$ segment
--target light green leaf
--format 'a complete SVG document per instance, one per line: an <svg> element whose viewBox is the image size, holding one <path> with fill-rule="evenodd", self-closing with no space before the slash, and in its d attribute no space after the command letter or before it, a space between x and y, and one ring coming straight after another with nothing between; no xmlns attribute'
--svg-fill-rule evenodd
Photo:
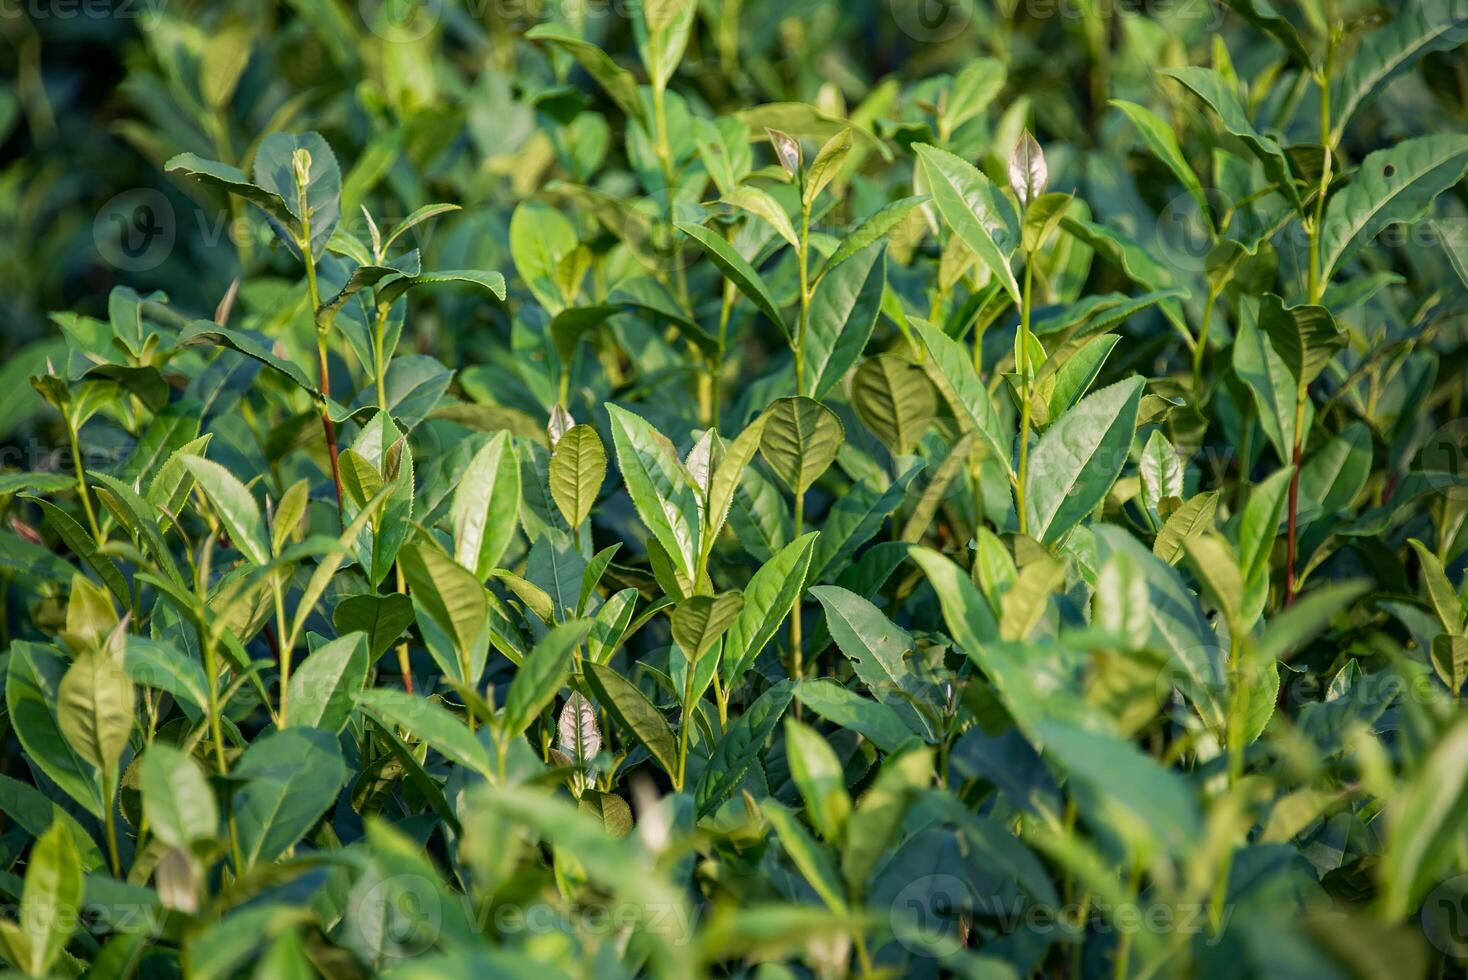
<svg viewBox="0 0 1468 980"><path fill-rule="evenodd" d="M769 407L760 448L761 456L790 491L798 495L802 494L829 468L845 438L844 428L838 416L830 409L811 398L797 396L778 399Z"/></svg>
<svg viewBox="0 0 1468 980"><path fill-rule="evenodd" d="M929 190L946 222L975 255L998 279L1015 302L1020 303L1020 288L1009 263L1009 257L1020 242L1018 220L1006 198L977 168L949 152L918 142L915 146Z"/></svg>
<svg viewBox="0 0 1468 980"><path fill-rule="evenodd" d="M493 436L473 457L455 489L451 511L455 560L483 582L498 564L516 531L520 494L520 468L508 432L501 431Z"/></svg>
<svg viewBox="0 0 1468 980"><path fill-rule="evenodd" d="M1053 423L1035 447L1029 463L1025 502L1029 533L1053 544L1091 512L1102 501L1124 466L1136 424L1144 380L1134 377L1092 393Z"/></svg>
<svg viewBox="0 0 1468 980"><path fill-rule="evenodd" d="M684 577L691 580L695 577L701 540L703 505L701 495L691 476L683 466L671 442L640 416L614 405L608 404L612 435L619 468L638 515Z"/></svg>

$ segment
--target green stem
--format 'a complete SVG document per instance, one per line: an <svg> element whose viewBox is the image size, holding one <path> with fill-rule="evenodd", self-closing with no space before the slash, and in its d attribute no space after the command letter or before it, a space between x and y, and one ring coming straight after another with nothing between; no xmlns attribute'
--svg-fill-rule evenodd
<svg viewBox="0 0 1468 980"><path fill-rule="evenodd" d="M1334 35L1328 41L1323 69L1315 75L1319 92L1320 142L1324 152L1321 177L1316 197L1314 215L1309 232L1308 257L1309 294L1311 303L1318 303L1327 284L1328 276L1320 267L1319 241L1322 230L1326 194L1332 175L1332 162L1330 117L1331 113L1330 84L1334 59Z"/></svg>
<svg viewBox="0 0 1468 980"><path fill-rule="evenodd" d="M718 333L718 352L710 367L711 391L711 406L710 411L711 427L717 431L721 413L723 363L727 348L727 336L736 290L734 284L726 280L723 288Z"/></svg>
<svg viewBox="0 0 1468 980"><path fill-rule="evenodd" d="M805 344L809 318L810 296L808 263L809 241L810 205L803 200L804 196L802 186L802 201L798 256L800 296L800 312L794 351L794 360L797 394L801 396L807 395L804 373L804 362Z"/></svg>
<svg viewBox="0 0 1468 980"><path fill-rule="evenodd" d="M375 383L379 409L384 412L388 411L389 407L386 391L385 380L386 366L384 362L385 335L386 323L390 310L390 306L378 305L374 326L373 344Z"/></svg>
<svg viewBox="0 0 1468 980"><path fill-rule="evenodd" d="M686 661L685 666L685 679L683 697L683 711L679 734L678 762L675 789L681 793L685 782L690 728L692 724L693 700L693 689L695 669L692 661Z"/></svg>
<svg viewBox="0 0 1468 980"><path fill-rule="evenodd" d="M86 482L86 474L79 446L79 433L68 416L67 423L70 440L71 455L76 478L78 494L91 532L99 549L103 544L103 536L90 497Z"/></svg>
<svg viewBox="0 0 1468 980"><path fill-rule="evenodd" d="M1199 333L1193 351L1192 364L1193 396L1195 400L1201 403L1202 373L1202 363L1210 329L1213 309L1219 293L1216 288L1210 287L1205 308L1203 314Z"/></svg>
<svg viewBox="0 0 1468 980"><path fill-rule="evenodd" d="M327 404L330 394L327 347L327 322L318 316L320 301L318 282L311 242L310 210L306 202L305 189L299 191L303 232L300 246L305 266L311 316L316 329L319 385L322 398L321 417L336 497L340 528L345 528L345 521L335 425L330 416Z"/></svg>
<svg viewBox="0 0 1468 980"><path fill-rule="evenodd" d="M1031 387L1028 345L1029 344L1033 271L1033 254L1026 253L1019 340L1017 344L1017 366L1021 381L1021 418L1019 434L1019 452L1015 491L1018 526L1020 534L1027 534L1025 490L1027 474L1030 424L1031 426Z"/></svg>
<svg viewBox="0 0 1468 980"><path fill-rule="evenodd" d="M802 677L803 661L801 612L801 597L798 593L791 608L789 634L791 650L790 673L791 679L798 683ZM804 493L797 493L795 497L794 512L794 538L798 538L803 534L804 516ZM799 711L797 703L797 716Z"/></svg>
<svg viewBox="0 0 1468 980"><path fill-rule="evenodd" d="M1295 597L1296 583L1298 501L1301 469L1307 391L1302 385L1297 393L1294 427L1294 442L1292 456L1293 470L1289 486L1286 555L1286 579L1285 606L1292 605Z"/></svg>
<svg viewBox="0 0 1468 980"><path fill-rule="evenodd" d="M103 773L103 787L106 804L104 816L104 827L110 867L114 878L121 878L121 866L118 847L115 816L116 802L115 798L116 788L116 775L109 771Z"/></svg>
<svg viewBox="0 0 1468 980"><path fill-rule="evenodd" d="M656 135L656 154L659 160L664 183L665 195L666 243L676 272L675 281L678 297L685 307L688 302L686 278L682 265L672 258L675 239L675 200L676 189L663 86L654 84L652 90Z"/></svg>

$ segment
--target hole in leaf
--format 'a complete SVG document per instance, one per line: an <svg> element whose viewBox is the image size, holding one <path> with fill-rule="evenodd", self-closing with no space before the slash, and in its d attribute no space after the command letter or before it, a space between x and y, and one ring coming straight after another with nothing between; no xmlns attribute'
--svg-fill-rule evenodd
<svg viewBox="0 0 1468 980"><path fill-rule="evenodd" d="M1396 173L1396 168L1394 164L1386 164L1383 169L1383 175L1388 178L1392 177Z"/></svg>

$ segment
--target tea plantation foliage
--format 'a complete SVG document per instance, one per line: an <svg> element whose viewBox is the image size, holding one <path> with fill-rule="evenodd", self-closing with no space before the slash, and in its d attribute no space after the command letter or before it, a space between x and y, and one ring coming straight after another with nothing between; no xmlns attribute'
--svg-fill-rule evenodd
<svg viewBox="0 0 1468 980"><path fill-rule="evenodd" d="M1457 975L1468 952L1468 641L1466 368L1468 8L1459 0L1018 4L693 0L590 4L230 0L83 8L47 1L4 23L9 69L0 88L5 293L0 558L4 690L0 958L27 976L348 977L1421 977Z"/></svg>

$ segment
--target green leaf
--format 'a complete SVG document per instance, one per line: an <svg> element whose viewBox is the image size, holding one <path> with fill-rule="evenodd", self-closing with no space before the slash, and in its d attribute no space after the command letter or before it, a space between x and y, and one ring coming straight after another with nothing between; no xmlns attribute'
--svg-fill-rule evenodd
<svg viewBox="0 0 1468 980"><path fill-rule="evenodd" d="M600 439L592 425L580 424L572 427L556 442L551 455L549 473L550 493L561 513L572 528L579 528L588 518L606 476L606 454Z"/></svg>
<svg viewBox="0 0 1468 980"><path fill-rule="evenodd" d="M455 560L483 582L498 564L516 531L520 496L520 469L508 432L501 431L494 436L474 455L455 489L451 511Z"/></svg>
<svg viewBox="0 0 1468 980"><path fill-rule="evenodd" d="M280 222L287 222L292 215L280 195L255 183L242 170L216 161L204 159L193 153L187 152L172 156L164 165L164 171L171 173L177 171L185 176L202 184L242 197L261 208L268 215Z"/></svg>
<svg viewBox="0 0 1468 980"><path fill-rule="evenodd" d="M336 606L332 614L332 621L338 632L344 634L359 631L365 634L368 662L373 663L398 639L414 620L414 609L411 599L400 593L381 594L367 593L345 596Z"/></svg>
<svg viewBox="0 0 1468 980"><path fill-rule="evenodd" d="M1287 491L1293 471L1293 467L1285 466L1257 485L1249 496L1238 531L1240 564L1244 573L1246 588L1251 595L1247 603L1255 613L1263 608L1269 582L1270 558L1284 512Z"/></svg>
<svg viewBox="0 0 1468 980"><path fill-rule="evenodd" d="M1152 625L1148 645L1169 657L1169 672L1206 720L1217 729L1221 729L1224 715L1221 697L1225 689L1225 652L1198 603L1173 567L1152 554L1130 534L1118 527L1103 525L1094 528L1097 566L1102 567L1115 555L1124 555L1141 573L1148 591L1148 615ZM1246 558L1240 565L1247 570L1248 563Z"/></svg>
<svg viewBox="0 0 1468 980"><path fill-rule="evenodd" d="M1335 271L1388 226L1402 222L1413 222L1422 217L1440 194L1457 184L1468 169L1468 134L1436 134L1408 139L1368 155L1354 173L1351 182L1329 200L1320 236L1321 244L1320 267L1322 276L1327 282Z"/></svg>
<svg viewBox="0 0 1468 980"><path fill-rule="evenodd" d="M1354 421L1320 448L1313 451L1301 471L1298 518L1302 525L1307 524L1318 516L1335 514L1346 510L1361 492L1370 476L1373 459L1373 450L1370 430L1362 423Z"/></svg>
<svg viewBox="0 0 1468 980"><path fill-rule="evenodd" d="M1229 623L1237 627L1241 625L1241 617L1244 606L1244 582L1238 562L1229 546L1214 535L1202 534L1187 539L1183 546L1191 568L1206 595L1216 608L1222 612Z"/></svg>
<svg viewBox="0 0 1468 980"><path fill-rule="evenodd" d="M599 703L618 726L635 737L648 751L654 760L670 775L677 772L677 745L671 729L663 716L634 684L624 678L609 666L600 663L588 662L583 664L583 677Z"/></svg>
<svg viewBox="0 0 1468 980"><path fill-rule="evenodd" d="M1233 85L1215 70L1195 67L1163 69L1162 74L1171 77L1185 86L1212 108L1227 131L1240 139L1262 164L1266 175L1298 210L1301 206L1301 199L1285 154L1279 143L1271 137L1260 134L1249 120L1243 103Z"/></svg>
<svg viewBox="0 0 1468 980"><path fill-rule="evenodd" d="M1212 210L1199 178L1184 156L1176 134L1163 119L1144 106L1123 100L1113 99L1109 104L1121 110L1133 124L1149 149L1174 175L1194 199L1202 214L1211 216Z"/></svg>
<svg viewBox="0 0 1468 980"><path fill-rule="evenodd" d="M711 759L701 775L694 794L696 813L701 818L713 812L738 789L778 724L792 697L792 685L787 681L783 681L766 690L733 722L715 747Z"/></svg>
<svg viewBox="0 0 1468 980"><path fill-rule="evenodd" d="M252 359L272 369L308 393L318 401L322 399L320 391L298 366L277 356L249 334L224 328L211 321L199 320L193 322L180 333L179 340L180 345L202 344L206 343L227 348Z"/></svg>
<svg viewBox="0 0 1468 980"><path fill-rule="evenodd" d="M436 270L414 275L404 275L384 281L377 289L377 301L389 306L410 289L421 285L464 283L475 286L491 294L501 301L505 300L507 293L503 273L487 270L460 269L456 270Z"/></svg>
<svg viewBox="0 0 1468 980"><path fill-rule="evenodd" d="M882 354L865 360L855 374L851 387L851 400L858 417L897 457L911 454L938 413L938 392L921 368L894 354Z"/></svg>
<svg viewBox="0 0 1468 980"><path fill-rule="evenodd" d="M1394 800L1379 871L1383 914L1395 921L1411 913L1439 875L1447 871L1468 822L1468 719L1460 718L1436 741L1415 775Z"/></svg>
<svg viewBox="0 0 1468 980"><path fill-rule="evenodd" d="M340 217L341 175L332 149L319 134L312 131L298 134L275 132L265 137L256 148L254 159L254 182L283 201L286 209L299 227L306 216L301 213L294 163L299 153L309 154L309 177L305 192L305 206L309 216L311 247L314 261L318 261L326 252L326 246ZM286 243L295 252L295 243L286 237Z"/></svg>
<svg viewBox="0 0 1468 980"><path fill-rule="evenodd" d="M696 664L733 624L743 608L743 596L737 590L713 595L695 595L682 600L676 605L671 617L672 636L690 663Z"/></svg>
<svg viewBox="0 0 1468 980"><path fill-rule="evenodd" d="M1281 462L1289 462L1293 457L1293 447L1298 439L1303 443L1303 435L1295 432L1295 409L1299 388L1294 376L1260 327L1255 305L1252 299L1242 301L1242 315L1233 346L1232 360L1234 371L1253 395L1259 423ZM1306 432L1311 423L1307 403Z"/></svg>
<svg viewBox="0 0 1468 980"><path fill-rule="evenodd" d="M789 216L781 205L767 192L753 185L741 185L723 197L723 202L752 214L765 222L784 240L795 248L799 248L799 239Z"/></svg>
<svg viewBox="0 0 1468 980"><path fill-rule="evenodd" d="M644 106L636 80L631 73L620 67L598 46L577 36L561 25L553 24L538 24L524 34L527 40L548 42L568 52L582 67L608 94L624 114L645 127Z"/></svg>
<svg viewBox="0 0 1468 980"><path fill-rule="evenodd" d="M815 288L810 307L804 354L805 389L813 398L820 400L839 384L859 358L875 327L886 282L886 257L882 248L875 246L849 263L843 263L839 272L821 279Z"/></svg>
<svg viewBox="0 0 1468 980"><path fill-rule="evenodd" d="M671 442L641 417L615 405L608 404L612 435L619 468L639 517L676 565L679 572L690 581L695 577L700 550L703 509L701 495L691 476L683 466Z"/></svg>
<svg viewBox="0 0 1468 980"><path fill-rule="evenodd" d="M270 559L265 528L258 506L250 492L235 476L219 464L198 456L181 457L181 462L195 480L209 502L211 508L229 535L231 544L251 561L258 565L267 565Z"/></svg>
<svg viewBox="0 0 1468 980"><path fill-rule="evenodd" d="M785 333L787 340L791 339L790 331L768 287L755 269L717 233L705 226L684 222L676 222L676 227L695 241L726 277L773 323Z"/></svg>
<svg viewBox="0 0 1468 980"><path fill-rule="evenodd" d="M837 861L833 853L816 842L788 809L772 798L761 802L761 811L774 830L786 853L817 894L834 911L843 912L847 906Z"/></svg>
<svg viewBox="0 0 1468 980"><path fill-rule="evenodd" d="M806 803L806 814L821 836L832 843L843 840L846 823L851 811L851 800L845 784L844 769L832 748L814 729L793 719L786 719L786 749L791 775Z"/></svg>
<svg viewBox="0 0 1468 980"><path fill-rule="evenodd" d="M348 775L335 735L312 728L290 728L259 737L250 744L229 776L243 785L233 795L231 808L237 825L240 851L248 867L273 861L302 839L334 802Z"/></svg>
<svg viewBox="0 0 1468 980"><path fill-rule="evenodd" d="M477 646L488 619L488 603L484 587L477 578L436 547L429 544L414 544L403 549L399 556L399 565L411 590L414 601L451 640L463 663L467 662L469 651ZM464 683L473 684L478 679L467 675L460 678Z"/></svg>
<svg viewBox="0 0 1468 980"><path fill-rule="evenodd" d="M1454 636L1464 636L1465 609L1457 591L1448 579L1442 564L1434 553L1415 538L1407 541L1416 553L1421 565L1423 581L1433 608L1444 632Z"/></svg>
<svg viewBox="0 0 1468 980"><path fill-rule="evenodd" d="M437 702L410 694L404 691L384 688L370 688L357 695L356 705L387 729L403 729L441 754L450 761L488 777L495 771L487 750L462 721Z"/></svg>
<svg viewBox="0 0 1468 980"><path fill-rule="evenodd" d="M76 753L105 773L114 773L122 754L126 750L134 719L135 692L132 683L123 669L120 657L115 657L106 651L98 650L78 657L67 670L58 687L57 722L61 732Z"/></svg>
<svg viewBox="0 0 1468 980"><path fill-rule="evenodd" d="M530 290L542 307L553 316L561 312L572 300L563 287L561 269L563 261L578 248L576 229L567 217L547 203L533 200L523 202L515 209L510 222L510 252L519 278Z"/></svg>
<svg viewBox="0 0 1468 980"><path fill-rule="evenodd" d="M1036 446L1029 462L1025 502L1029 533L1048 543L1056 542L1101 503L1124 466L1135 429L1144 380L1136 377L1117 383L1089 395L1052 424Z"/></svg>
<svg viewBox="0 0 1468 980"><path fill-rule="evenodd" d="M710 547L719 534L728 515L743 475L761 445L768 416L761 414L752 422L726 447L723 459L718 461L709 479L708 502L706 518L707 538L704 547Z"/></svg>
<svg viewBox="0 0 1468 980"><path fill-rule="evenodd" d="M1258 324L1269 340L1301 390L1305 389L1322 371L1336 352L1346 345L1346 336L1337 326L1329 311L1320 306L1306 305L1286 308L1278 296L1267 294L1260 301Z"/></svg>
<svg viewBox="0 0 1468 980"><path fill-rule="evenodd" d="M1332 80L1330 93L1332 142L1337 142L1357 110L1395 79L1402 76L1427 54L1456 48L1468 39L1468 11L1453 0L1420 0L1400 6L1386 25L1366 35Z"/></svg>
<svg viewBox="0 0 1468 980"><path fill-rule="evenodd" d="M220 815L213 791L198 763L190 756L167 744L155 741L143 755L139 775L143 809L149 828L156 837L169 847L187 850L196 842L214 840L219 833Z"/></svg>
<svg viewBox="0 0 1468 980"><path fill-rule="evenodd" d="M1430 659L1434 670L1451 692L1458 693L1468 681L1468 637L1440 634L1433 638L1430 653Z"/></svg>
<svg viewBox="0 0 1468 980"><path fill-rule="evenodd" d="M1154 541L1152 552L1167 563L1174 564L1183 554L1183 547L1188 538L1214 528L1214 522L1220 491L1210 491L1192 496L1169 515Z"/></svg>
<svg viewBox="0 0 1468 980"><path fill-rule="evenodd" d="M971 355L960 343L925 321L914 318L912 324L929 355L922 364L944 397L963 431L977 432L984 441L992 457L1002 463L1008 473L1013 471L1011 462L1013 434L1003 434L986 387L973 365Z"/></svg>
<svg viewBox="0 0 1468 980"><path fill-rule="evenodd" d="M859 895L864 893L865 887L880 859L892 849L901 830L902 820L915 796L931 784L934 757L930 749L921 747L888 757L874 781L857 803L848 820L848 830L841 856L841 869L849 887Z"/></svg>
<svg viewBox="0 0 1468 980"><path fill-rule="evenodd" d="M58 820L34 844L28 860L18 916L26 943L27 961L19 964L30 976L47 976L79 924L78 913L82 908L84 878L76 845L70 831Z"/></svg>
<svg viewBox="0 0 1468 980"><path fill-rule="evenodd" d="M588 620L575 620L555 627L535 645L519 666L507 693L501 722L505 736L513 738L523 733L553 699L563 685L576 649L586 637L591 625Z"/></svg>
<svg viewBox="0 0 1468 980"><path fill-rule="evenodd" d="M769 407L760 447L761 456L788 489L796 495L801 495L829 468L845 438L844 428L838 416L823 404L807 397L796 396L778 399Z"/></svg>
<svg viewBox="0 0 1468 980"><path fill-rule="evenodd" d="M785 620L805 586L818 534L810 531L784 546L759 568L750 579L743 593L744 602L726 637L720 673L727 688L732 690Z"/></svg>
<svg viewBox="0 0 1468 980"><path fill-rule="evenodd" d="M842 728L857 732L869 740L880 750L886 752L895 751L913 738L912 732L900 714L890 705L863 697L831 680L822 678L802 681L797 688L796 694L803 705L817 715Z"/></svg>
<svg viewBox="0 0 1468 980"><path fill-rule="evenodd" d="M917 154L931 194L946 223L998 280L1016 303L1021 301L1019 285L1009 264L1009 257L1020 242L1018 220L1007 200L977 168L948 152L923 143L916 143L913 147Z"/></svg>
<svg viewBox="0 0 1468 980"><path fill-rule="evenodd" d="M33 502L41 509L45 521L58 535L69 549L84 560L102 580L119 602L126 606L131 602L130 591L121 571L113 559L99 552L96 541L71 516L51 502L39 497L26 494L24 498Z"/></svg>
<svg viewBox="0 0 1468 980"><path fill-rule="evenodd" d="M847 128L833 136L825 142L806 171L803 199L807 205L813 204L825 188L839 173L853 146L853 130Z"/></svg>
<svg viewBox="0 0 1468 980"><path fill-rule="evenodd" d="M1117 735L1087 729L1068 721L1049 719L1040 724L1036 733L1047 754L1053 757L1070 778L1087 790L1080 798L1090 821L1109 832L1117 834L1145 853L1157 849L1172 855L1186 855L1201 834L1201 819L1194 796L1184 778Z"/></svg>
<svg viewBox="0 0 1468 980"><path fill-rule="evenodd" d="M885 205L865 219L849 234L845 236L817 275L818 282L871 245L884 239L908 217L912 210L930 199L928 195L917 195L898 200Z"/></svg>
<svg viewBox="0 0 1468 980"><path fill-rule="evenodd" d="M1313 62L1292 22L1277 12L1268 0L1226 0L1227 4L1259 30L1273 37L1302 68L1313 67Z"/></svg>
<svg viewBox="0 0 1468 980"><path fill-rule="evenodd" d="M356 696L366 684L370 663L366 634L353 632L326 643L314 650L290 675L283 726L316 728L335 734L345 727L353 711Z"/></svg>

